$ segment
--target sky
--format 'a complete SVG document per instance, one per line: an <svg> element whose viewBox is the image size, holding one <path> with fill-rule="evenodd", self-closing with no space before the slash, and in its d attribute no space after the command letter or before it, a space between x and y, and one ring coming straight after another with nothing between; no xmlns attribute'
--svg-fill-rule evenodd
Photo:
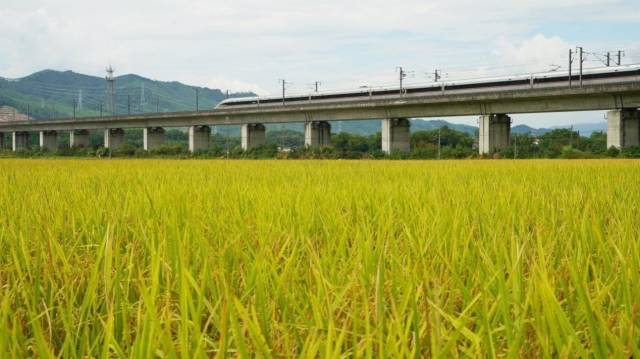
<svg viewBox="0 0 640 359"><path fill-rule="evenodd" d="M402 66L409 74L408 83L430 83L437 68L448 80L545 71L555 66L567 67L569 49L581 46L586 50L586 67L602 66L602 55L608 51L626 50L623 63L640 63L640 7L637 0L446 0L351 0L296 1L290 0L228 0L114 0L107 2L59 0L3 0L0 12L0 77L18 78L43 69L68 70L103 77L106 66L112 64L118 74L134 73L149 78L238 91L253 91L261 95L279 94L279 79L286 79L288 93L311 91L312 83L320 81L320 90L329 91L369 86L397 86L397 67ZM521 115L513 116L514 123L526 123L536 127L602 121L602 112L585 113ZM475 124L476 118L456 118L456 122Z"/></svg>

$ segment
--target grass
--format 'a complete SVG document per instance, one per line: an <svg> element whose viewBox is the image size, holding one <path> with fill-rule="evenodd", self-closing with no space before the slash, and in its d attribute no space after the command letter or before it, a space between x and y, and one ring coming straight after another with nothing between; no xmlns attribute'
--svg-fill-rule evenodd
<svg viewBox="0 0 640 359"><path fill-rule="evenodd" d="M556 161L432 161L428 162L344 161L1 160L0 171L0 357L217 357L287 356L320 357L640 357L638 303L640 296L640 164L631 160Z"/></svg>

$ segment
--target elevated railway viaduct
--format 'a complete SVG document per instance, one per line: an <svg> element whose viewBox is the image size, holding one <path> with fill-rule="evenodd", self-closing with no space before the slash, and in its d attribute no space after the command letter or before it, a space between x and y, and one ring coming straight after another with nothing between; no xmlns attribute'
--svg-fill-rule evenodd
<svg viewBox="0 0 640 359"><path fill-rule="evenodd" d="M265 124L288 123L305 123L305 145L310 146L329 146L331 142L331 121L381 119L382 148L386 153L410 150L410 118L460 116L479 115L479 150L482 155L507 146L510 140L511 114L576 111L606 110L608 124L607 147L640 146L640 66L628 66L615 71L594 71L579 78L575 75L568 82L568 75L552 74L455 83L434 84L429 86L374 90L366 89L350 92L304 95L281 98L258 98L226 100L212 110L192 112L141 114L122 116L28 120L0 123L0 146L10 145L16 151L27 147L30 132L39 132L40 147L50 149L57 148L57 137L60 131L70 131L70 146L89 146L89 132L98 130L104 132L104 146L111 149L118 146L124 141L124 128L143 128L144 148L148 150L164 144L164 129L172 127L189 128L189 150L194 151L205 150L210 144L211 125L242 125L242 148L248 149L265 144Z"/></svg>

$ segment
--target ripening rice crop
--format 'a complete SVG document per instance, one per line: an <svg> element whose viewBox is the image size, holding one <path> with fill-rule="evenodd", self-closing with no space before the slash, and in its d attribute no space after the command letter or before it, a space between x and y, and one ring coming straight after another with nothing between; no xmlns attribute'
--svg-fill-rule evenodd
<svg viewBox="0 0 640 359"><path fill-rule="evenodd" d="M4 160L0 162L0 357L108 358L113 357L374 357L640 357L640 164L635 161L432 161L424 162L340 161Z"/></svg>

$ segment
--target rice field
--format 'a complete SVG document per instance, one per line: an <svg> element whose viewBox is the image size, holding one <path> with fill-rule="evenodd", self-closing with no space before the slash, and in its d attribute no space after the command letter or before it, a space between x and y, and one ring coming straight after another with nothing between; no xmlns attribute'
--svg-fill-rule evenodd
<svg viewBox="0 0 640 359"><path fill-rule="evenodd" d="M0 357L118 358L277 357L640 357L640 162L629 160L554 161L270 161L90 160L1 160L0 165Z"/></svg>

